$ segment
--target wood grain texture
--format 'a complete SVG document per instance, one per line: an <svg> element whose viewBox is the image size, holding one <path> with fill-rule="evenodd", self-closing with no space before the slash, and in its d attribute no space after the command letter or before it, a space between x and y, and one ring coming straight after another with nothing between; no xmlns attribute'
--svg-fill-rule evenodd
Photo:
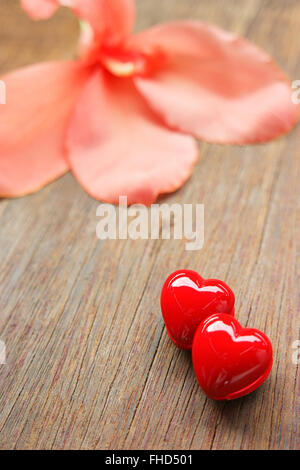
<svg viewBox="0 0 300 470"><path fill-rule="evenodd" d="M185 251L185 241L146 240L100 241L96 238L96 210L98 203L87 196L70 173L33 196L0 202L0 336L7 346L7 364L0 366L0 448L5 449L266 449L297 449L300 442L299 367L292 362L292 342L299 339L300 277L300 126L289 135L268 145L247 147L228 147L200 144L201 157L190 181L177 193L165 198L166 202L205 203L205 246L199 253ZM259 390L248 396L229 403L216 403L205 398L194 378L189 353L177 350L165 333L159 306L160 289L167 274L180 267L194 269L206 277L218 277L229 283L235 292L238 318L242 324L263 329L272 339L275 355L274 367L271 376ZM205 2L194 0L138 0L139 29L167 19L194 18L210 21L246 36L270 52L293 79L300 79L299 41L300 21L300 4L298 0L239 0L212 0ZM62 10L49 21L34 24L21 12L15 0L0 0L0 73L40 60L72 57L76 51L77 23L69 12Z"/></svg>

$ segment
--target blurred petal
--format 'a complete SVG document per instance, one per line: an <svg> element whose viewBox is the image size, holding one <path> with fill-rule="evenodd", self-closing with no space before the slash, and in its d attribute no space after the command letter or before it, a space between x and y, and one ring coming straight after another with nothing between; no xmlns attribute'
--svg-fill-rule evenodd
<svg viewBox="0 0 300 470"><path fill-rule="evenodd" d="M161 46L168 56L168 64L151 76L136 78L135 83L152 108L159 113L169 126L191 134L203 140L221 143L235 143L240 144L260 142L275 138L290 130L297 120L299 108L292 103L290 86L285 75L267 54L249 42L231 33L226 32L212 25L189 21L187 22L163 24L141 33L133 38L133 44L146 51Z"/></svg>
<svg viewBox="0 0 300 470"><path fill-rule="evenodd" d="M99 70L90 79L78 103L69 128L68 145L70 165L76 177L91 196L100 200L117 203L120 195L128 196L128 204L137 203L151 204L159 194L173 191L180 187L188 178L197 157L197 147L193 139L169 130L161 125L139 95L130 79L118 79L106 72Z"/></svg>
<svg viewBox="0 0 300 470"><path fill-rule="evenodd" d="M21 4L23 8L30 17L36 20L42 19L46 19L52 16L55 12L59 6L59 0L21 0Z"/></svg>
<svg viewBox="0 0 300 470"><path fill-rule="evenodd" d="M80 65L75 62L53 62L27 67L7 75L2 78L6 85L6 105L0 105L0 196L20 196L34 191L58 177L68 170L68 165L66 161L64 141L67 124L76 99L87 75L87 71L82 69Z"/></svg>
<svg viewBox="0 0 300 470"><path fill-rule="evenodd" d="M34 19L44 19L50 17L56 10L60 6L65 6L70 7L79 18L88 22L92 27L96 34L102 36L106 43L110 45L114 45L119 43L131 33L135 20L135 4L134 0L21 0L22 8Z"/></svg>
<svg viewBox="0 0 300 470"><path fill-rule="evenodd" d="M110 45L118 44L130 34L134 25L135 19L135 1L133 0L70 0L74 12L82 19L89 22L95 32L105 38L105 42Z"/></svg>

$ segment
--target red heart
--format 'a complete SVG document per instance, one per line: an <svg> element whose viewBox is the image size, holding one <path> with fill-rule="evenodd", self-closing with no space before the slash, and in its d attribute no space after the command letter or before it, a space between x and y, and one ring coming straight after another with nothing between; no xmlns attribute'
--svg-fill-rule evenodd
<svg viewBox="0 0 300 470"><path fill-rule="evenodd" d="M235 300L234 295L230 288L222 281L214 279L205 280L196 271L186 270L181 270L175 272L168 277L164 284L161 295L161 308L167 331L172 341L179 347L185 349L191 349L194 335L199 324L210 315L221 312L234 315L234 304Z"/></svg>
<svg viewBox="0 0 300 470"><path fill-rule="evenodd" d="M201 323L194 337L192 351L193 366L199 383L205 394L215 400L229 400L243 396L255 390L267 379L272 367L272 346L268 337L258 330L250 328L243 328L236 319L225 314L217 314L208 318Z"/></svg>

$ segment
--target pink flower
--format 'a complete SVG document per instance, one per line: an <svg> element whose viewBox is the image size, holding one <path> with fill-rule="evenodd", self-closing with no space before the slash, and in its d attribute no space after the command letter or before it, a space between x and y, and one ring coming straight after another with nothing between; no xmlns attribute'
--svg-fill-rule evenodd
<svg viewBox="0 0 300 470"><path fill-rule="evenodd" d="M135 14L134 0L22 0L22 7L35 19L48 18L61 5L68 5L79 18L90 24L91 28L85 30L80 42L80 56L77 61L44 63L24 68L3 77L7 90L7 105L0 105L0 195L9 197L20 196L35 191L70 169L89 194L98 199L115 203L121 195L127 195L129 203L151 203L161 194L176 190L187 180L197 159L197 145L193 137L210 142L244 144L268 141L289 131L297 121L298 107L291 101L291 88L286 77L267 54L245 40L211 25L195 21L173 22L159 25L131 37Z"/></svg>

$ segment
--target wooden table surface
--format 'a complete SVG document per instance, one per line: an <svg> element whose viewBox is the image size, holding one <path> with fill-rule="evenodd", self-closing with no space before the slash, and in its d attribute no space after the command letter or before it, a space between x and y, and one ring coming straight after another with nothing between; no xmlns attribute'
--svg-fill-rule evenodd
<svg viewBox="0 0 300 470"><path fill-rule="evenodd" d="M147 240L99 241L96 237L96 209L99 203L89 197L69 174L34 195L18 199L0 201L0 339L6 343L8 363L0 366L0 447L4 449L142 449L299 449L300 391L299 368L292 360L292 342L299 339L300 285L300 126L289 135L268 145L240 147L199 144L201 156L191 179L180 191L166 198L164 202L205 203L205 245L198 253L185 251L185 241ZM270 337L274 346L274 365L271 376L259 390L241 399L226 403L213 402L205 397L196 382L189 353L176 349L166 335L160 311L159 298L163 281L170 272L180 268L196 269L205 277L218 277L229 283L235 292L237 314L241 324L263 329ZM293 80L300 79L299 39L300 21L300 2L296 0L226 0L180 0L138 0L139 28L165 20L192 17L212 22L246 36L271 53ZM68 11L62 9L50 22L32 23L13 0L0 0L0 73L37 61L74 56L78 23Z"/></svg>

